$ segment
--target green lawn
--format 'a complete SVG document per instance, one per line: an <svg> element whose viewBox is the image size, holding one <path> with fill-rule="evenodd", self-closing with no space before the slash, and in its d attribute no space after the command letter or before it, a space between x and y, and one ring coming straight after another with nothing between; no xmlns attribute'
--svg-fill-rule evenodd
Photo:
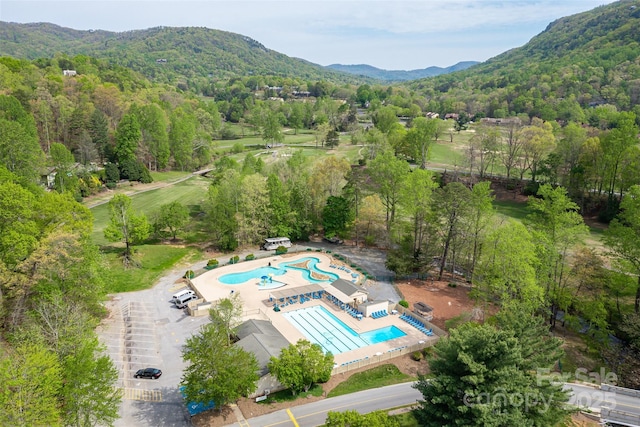
<svg viewBox="0 0 640 427"><path fill-rule="evenodd" d="M121 256L122 248L110 247L105 256L106 267L103 272L103 277L109 293L136 291L149 288L168 270L182 262L186 271L191 264L201 258L200 252L196 248L182 247L176 247L161 245L142 245L135 248L134 260L140 263L139 268L132 268L124 269Z"/></svg>
<svg viewBox="0 0 640 427"><path fill-rule="evenodd" d="M515 201L499 200L501 201L494 200L493 205L496 209L497 213L504 216L520 220L524 219L530 212L527 204L525 203Z"/></svg>
<svg viewBox="0 0 640 427"><path fill-rule="evenodd" d="M175 201L179 201L186 206L200 205L206 199L208 187L210 181L205 178L198 176L192 178L174 185L137 194L132 199L132 206L135 211L143 213L149 218L163 205ZM105 238L103 234L109 220L109 211L108 204L103 204L91 209L94 216L94 230L92 236L94 243L100 245L105 245L109 243Z"/></svg>
<svg viewBox="0 0 640 427"><path fill-rule="evenodd" d="M392 364L385 364L373 368L353 375L348 379L341 383L330 392L327 397L333 397L353 393L359 391L417 380L415 378L400 372L396 366Z"/></svg>

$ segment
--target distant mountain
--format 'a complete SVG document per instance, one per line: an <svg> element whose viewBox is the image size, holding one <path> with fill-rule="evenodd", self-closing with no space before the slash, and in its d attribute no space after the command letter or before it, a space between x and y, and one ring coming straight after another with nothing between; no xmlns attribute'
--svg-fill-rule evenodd
<svg viewBox="0 0 640 427"><path fill-rule="evenodd" d="M601 6L589 11L558 19L522 47L512 49L464 71L405 83L418 93L428 94L435 101L444 102L453 98L474 105L469 111L475 114L474 107L487 106L483 113L491 117L502 114L526 114L549 120L584 120L579 107L583 109L602 104L611 104L622 110L634 110L640 112L640 27L640 0L622 0Z"/></svg>
<svg viewBox="0 0 640 427"><path fill-rule="evenodd" d="M323 67L304 60L290 57L267 48L255 40L239 34L199 27L161 27L123 32L113 32L98 30L81 31L46 23L17 24L0 21L0 55L27 59L50 58L61 53L70 57L78 55L87 55L135 70L156 81L192 80L198 78L225 78L252 75L272 75L312 80L325 80L341 82L363 82L360 78Z"/></svg>
<svg viewBox="0 0 640 427"><path fill-rule="evenodd" d="M369 77L389 82L406 81L413 80L445 74L466 69L480 62L475 61L465 61L446 68L433 66L423 69L407 70L387 70L381 69L365 64L353 65L333 64L326 67L327 68L356 75Z"/></svg>

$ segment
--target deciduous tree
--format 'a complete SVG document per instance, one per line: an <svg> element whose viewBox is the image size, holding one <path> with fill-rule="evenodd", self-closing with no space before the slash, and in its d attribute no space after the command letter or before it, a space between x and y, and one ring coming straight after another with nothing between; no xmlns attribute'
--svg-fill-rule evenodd
<svg viewBox="0 0 640 427"><path fill-rule="evenodd" d="M161 232L164 230L168 230L174 240L176 240L176 236L179 230L183 228L189 221L189 212L188 208L177 201L167 204L161 206L155 217L153 227L156 232Z"/></svg>
<svg viewBox="0 0 640 427"><path fill-rule="evenodd" d="M314 383L321 382L326 382L330 377L334 362L334 356L330 353L324 354L322 349L318 344L312 343L306 340L299 340L296 344L292 344L287 347L282 349L279 357L271 357L268 367L270 372L277 378L280 383L289 388L295 394L301 391L308 391Z"/></svg>
<svg viewBox="0 0 640 427"><path fill-rule="evenodd" d="M254 355L247 352L237 345L227 345L227 336L224 330L219 328L214 323L203 326L199 333L188 338L183 349L183 358L187 365L183 373L181 381L187 401L207 405L213 402L216 410L220 411L225 406L241 397L251 393L255 390L258 379L259 365Z"/></svg>
<svg viewBox="0 0 640 427"><path fill-rule="evenodd" d="M123 254L123 261L125 266L129 266L133 260L133 253L132 246L138 244L148 237L150 228L146 217L142 214L136 214L131 205L131 199L127 196L123 194L116 194L109 203L110 217L110 221L104 231L105 237L110 241L115 242L119 241L125 243L125 250Z"/></svg>

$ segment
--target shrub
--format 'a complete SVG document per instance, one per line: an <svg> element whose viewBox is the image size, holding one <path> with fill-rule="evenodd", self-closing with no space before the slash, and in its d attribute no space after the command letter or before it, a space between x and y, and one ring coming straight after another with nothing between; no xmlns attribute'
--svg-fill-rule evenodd
<svg viewBox="0 0 640 427"><path fill-rule="evenodd" d="M420 351L416 351L412 353L411 358L415 361L421 361L423 357L423 355Z"/></svg>
<svg viewBox="0 0 640 427"><path fill-rule="evenodd" d="M229 261L230 264L235 264L239 262L239 257L240 256L236 255L232 257L231 257Z"/></svg>
<svg viewBox="0 0 640 427"><path fill-rule="evenodd" d="M244 145L240 142L233 144L232 149L231 147L231 152L237 154L242 153L244 150Z"/></svg>
<svg viewBox="0 0 640 427"><path fill-rule="evenodd" d="M427 358L431 356L433 353L433 347L429 346L430 347L425 347L422 351L423 356Z"/></svg>
<svg viewBox="0 0 640 427"><path fill-rule="evenodd" d="M219 261L216 259L211 259L207 262L207 266L212 268L216 268L219 264Z"/></svg>
<svg viewBox="0 0 640 427"><path fill-rule="evenodd" d="M255 255L253 254L248 254L247 256L246 254L245 260L248 261L253 260L255 259Z"/></svg>
<svg viewBox="0 0 640 427"><path fill-rule="evenodd" d="M409 303L405 300L400 300L398 304L403 307L405 308L409 308Z"/></svg>
<svg viewBox="0 0 640 427"><path fill-rule="evenodd" d="M312 251L312 248L307 248L306 251Z"/></svg>
<svg viewBox="0 0 640 427"><path fill-rule="evenodd" d="M191 279L195 277L195 274L193 270L187 270L185 273L184 277L190 279Z"/></svg>
<svg viewBox="0 0 640 427"><path fill-rule="evenodd" d="M448 283L448 286L453 288L457 287L457 284L453 282L449 282L451 283Z"/></svg>
<svg viewBox="0 0 640 427"><path fill-rule="evenodd" d="M289 251L288 250L287 248L283 246L280 246L276 248L275 254L278 255L285 254Z"/></svg>

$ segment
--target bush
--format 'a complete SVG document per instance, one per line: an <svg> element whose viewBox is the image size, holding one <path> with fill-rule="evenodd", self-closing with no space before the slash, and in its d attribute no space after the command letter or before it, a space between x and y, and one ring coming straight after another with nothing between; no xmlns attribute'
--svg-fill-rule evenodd
<svg viewBox="0 0 640 427"><path fill-rule="evenodd" d="M216 259L211 259L207 262L207 266L212 268L216 268L219 264L219 261Z"/></svg>
<svg viewBox="0 0 640 427"><path fill-rule="evenodd" d="M405 308L409 308L409 303L405 300L400 300L398 304L403 307Z"/></svg>
<svg viewBox="0 0 640 427"><path fill-rule="evenodd" d="M109 181L104 185L109 189L115 189L117 187L117 183L115 182Z"/></svg>
<svg viewBox="0 0 640 427"><path fill-rule="evenodd" d="M187 270L185 273L184 277L190 279L191 279L195 277L195 274L193 270Z"/></svg>
<svg viewBox="0 0 640 427"><path fill-rule="evenodd" d="M244 145L240 142L233 144L232 149L231 147L231 152L237 154L242 153L244 150Z"/></svg>
<svg viewBox="0 0 640 427"><path fill-rule="evenodd" d="M246 254L245 260L248 261L253 260L255 259L255 255L253 254L248 254L247 256Z"/></svg>
<svg viewBox="0 0 640 427"><path fill-rule="evenodd" d="M455 288L457 287L457 283L451 282L449 282L448 285L450 287Z"/></svg>
<svg viewBox="0 0 640 427"><path fill-rule="evenodd" d="M230 264L235 264L239 262L239 257L240 256L236 255L232 257L231 257L229 261Z"/></svg>
<svg viewBox="0 0 640 427"><path fill-rule="evenodd" d="M412 353L411 358L415 361L420 361L423 359L423 355L420 351L416 351Z"/></svg>
<svg viewBox="0 0 640 427"><path fill-rule="evenodd" d="M283 246L278 246L280 247L276 248L275 254L278 255L285 254L289 251L288 250L287 248Z"/></svg>
<svg viewBox="0 0 640 427"><path fill-rule="evenodd" d="M430 347L425 347L422 351L423 356L426 358L430 357L433 353L433 347L429 346Z"/></svg>

